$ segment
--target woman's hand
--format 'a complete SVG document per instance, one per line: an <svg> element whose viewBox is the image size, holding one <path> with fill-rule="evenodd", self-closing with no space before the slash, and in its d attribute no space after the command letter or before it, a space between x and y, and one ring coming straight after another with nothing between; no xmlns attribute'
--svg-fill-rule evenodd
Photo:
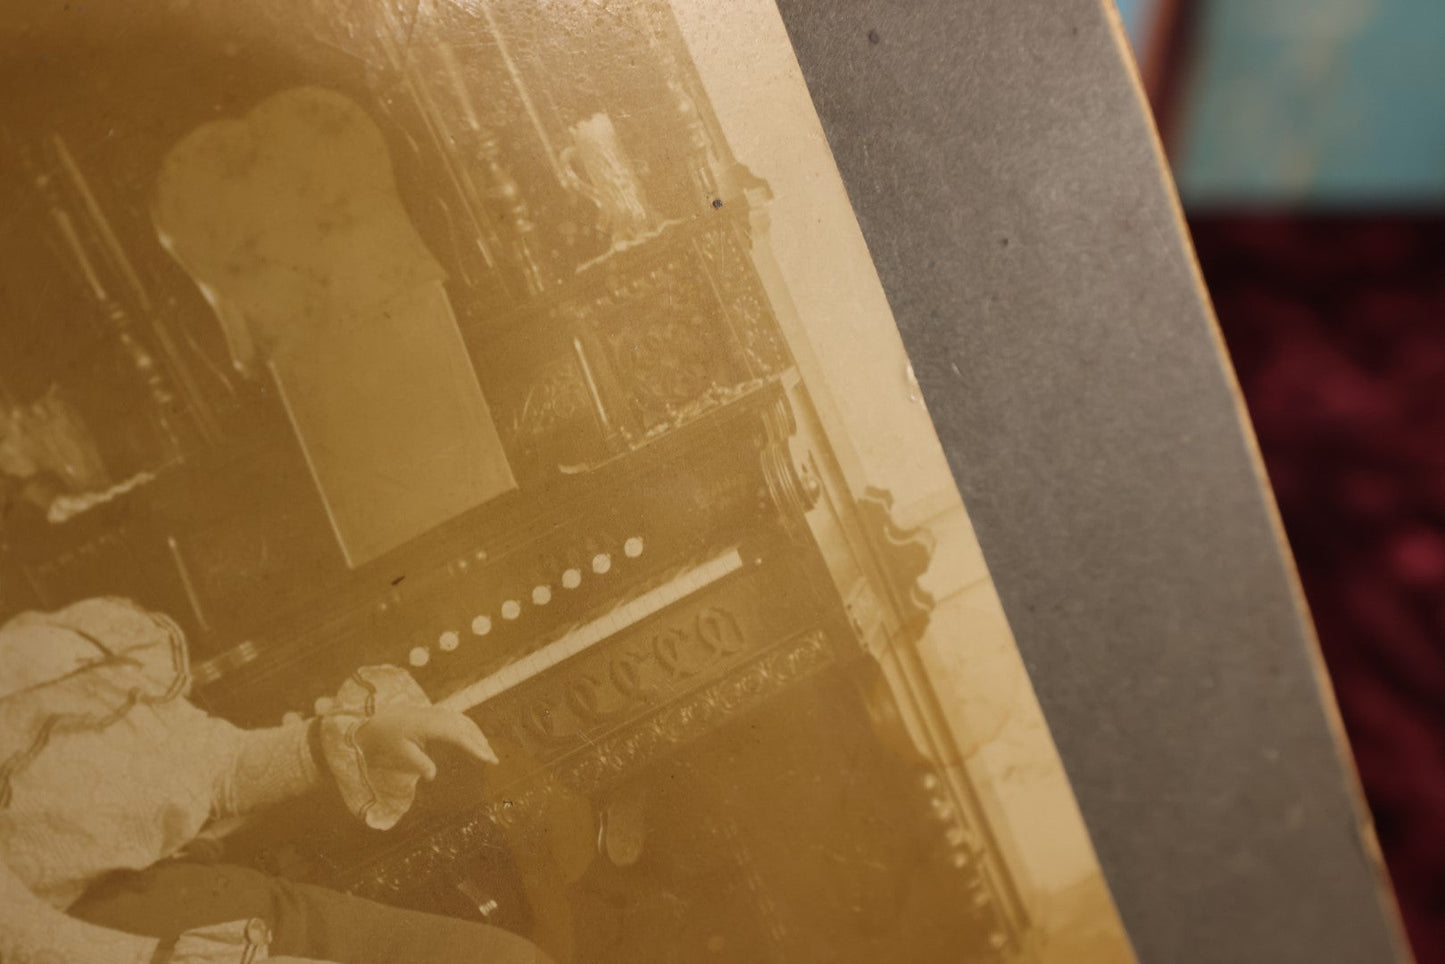
<svg viewBox="0 0 1445 964"><path fill-rule="evenodd" d="M394 706L382 708L361 723L354 733L353 739L369 765L412 774L428 782L437 776L437 767L429 752L438 744L449 744L482 763L498 764L498 758L478 726L464 714L436 706Z"/></svg>

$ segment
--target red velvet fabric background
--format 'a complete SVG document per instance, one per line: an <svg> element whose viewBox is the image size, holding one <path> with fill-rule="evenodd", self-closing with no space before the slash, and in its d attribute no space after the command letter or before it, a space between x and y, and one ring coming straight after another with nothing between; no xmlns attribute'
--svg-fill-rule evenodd
<svg viewBox="0 0 1445 964"><path fill-rule="evenodd" d="M1197 250L1260 442L1413 945L1422 964L1445 960L1445 220L1218 216L1192 219Z"/></svg>

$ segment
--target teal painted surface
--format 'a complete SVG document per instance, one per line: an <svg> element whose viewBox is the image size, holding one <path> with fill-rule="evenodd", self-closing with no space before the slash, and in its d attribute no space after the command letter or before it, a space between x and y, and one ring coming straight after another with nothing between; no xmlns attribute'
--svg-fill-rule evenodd
<svg viewBox="0 0 1445 964"><path fill-rule="evenodd" d="M1146 36L1146 24L1153 7L1157 5L1157 0L1116 0L1118 8L1136 52L1140 51Z"/></svg>
<svg viewBox="0 0 1445 964"><path fill-rule="evenodd" d="M1115 0L1121 16L1136 54L1144 56L1164 0Z"/></svg>
<svg viewBox="0 0 1445 964"><path fill-rule="evenodd" d="M1240 204L1292 204L1308 206L1407 206L1445 203L1445 0L1211 0L1203 12L1198 39L1199 66L1182 107L1182 134L1175 146L1176 176L1186 203L1199 207Z"/></svg>

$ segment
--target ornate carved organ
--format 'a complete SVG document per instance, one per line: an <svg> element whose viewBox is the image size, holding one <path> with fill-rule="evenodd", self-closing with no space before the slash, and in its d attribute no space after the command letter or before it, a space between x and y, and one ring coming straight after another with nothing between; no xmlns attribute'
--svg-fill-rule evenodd
<svg viewBox="0 0 1445 964"><path fill-rule="evenodd" d="M56 373L131 486L67 522L11 527L5 561L42 606L97 592L129 595L178 617L191 636L198 702L244 725L268 725L312 706L359 664L405 664L431 696L472 712L502 754L503 765L480 780L444 780L395 831L363 832L321 806L250 825L227 842L234 858L390 902L489 920L534 934L563 961L1004 960L1022 950L1020 899L936 718L910 647L927 625L929 601L913 582L929 564L927 539L892 526L885 493L851 491L839 472L756 266L755 222L768 190L732 157L665 3L565 4L571 32L549 2L367 6L316 0L275 10L298 66L243 74L258 96L283 83L328 83L364 106L386 135L407 211L448 276L448 294L518 487L370 563L348 567L274 389L230 373L212 313L115 181L107 197L95 169L48 180L34 205L68 277L94 277L101 299L82 292L70 309L120 319L98 336L112 381L135 375L124 420ZM57 134L26 146L34 170L53 168L66 142ZM21 395L27 374L4 368L0 380ZM240 37L269 14L248 6Z"/></svg>

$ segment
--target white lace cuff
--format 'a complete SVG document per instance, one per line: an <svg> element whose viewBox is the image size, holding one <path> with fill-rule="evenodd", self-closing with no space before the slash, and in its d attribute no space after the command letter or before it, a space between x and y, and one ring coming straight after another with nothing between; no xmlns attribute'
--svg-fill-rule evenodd
<svg viewBox="0 0 1445 964"><path fill-rule="evenodd" d="M430 702L422 689L408 673L395 666L361 668L342 686L335 699L318 708L320 749L347 808L367 825L378 830L391 829L411 807L419 778L416 774L369 763L354 739L356 730L383 706L429 706Z"/></svg>

